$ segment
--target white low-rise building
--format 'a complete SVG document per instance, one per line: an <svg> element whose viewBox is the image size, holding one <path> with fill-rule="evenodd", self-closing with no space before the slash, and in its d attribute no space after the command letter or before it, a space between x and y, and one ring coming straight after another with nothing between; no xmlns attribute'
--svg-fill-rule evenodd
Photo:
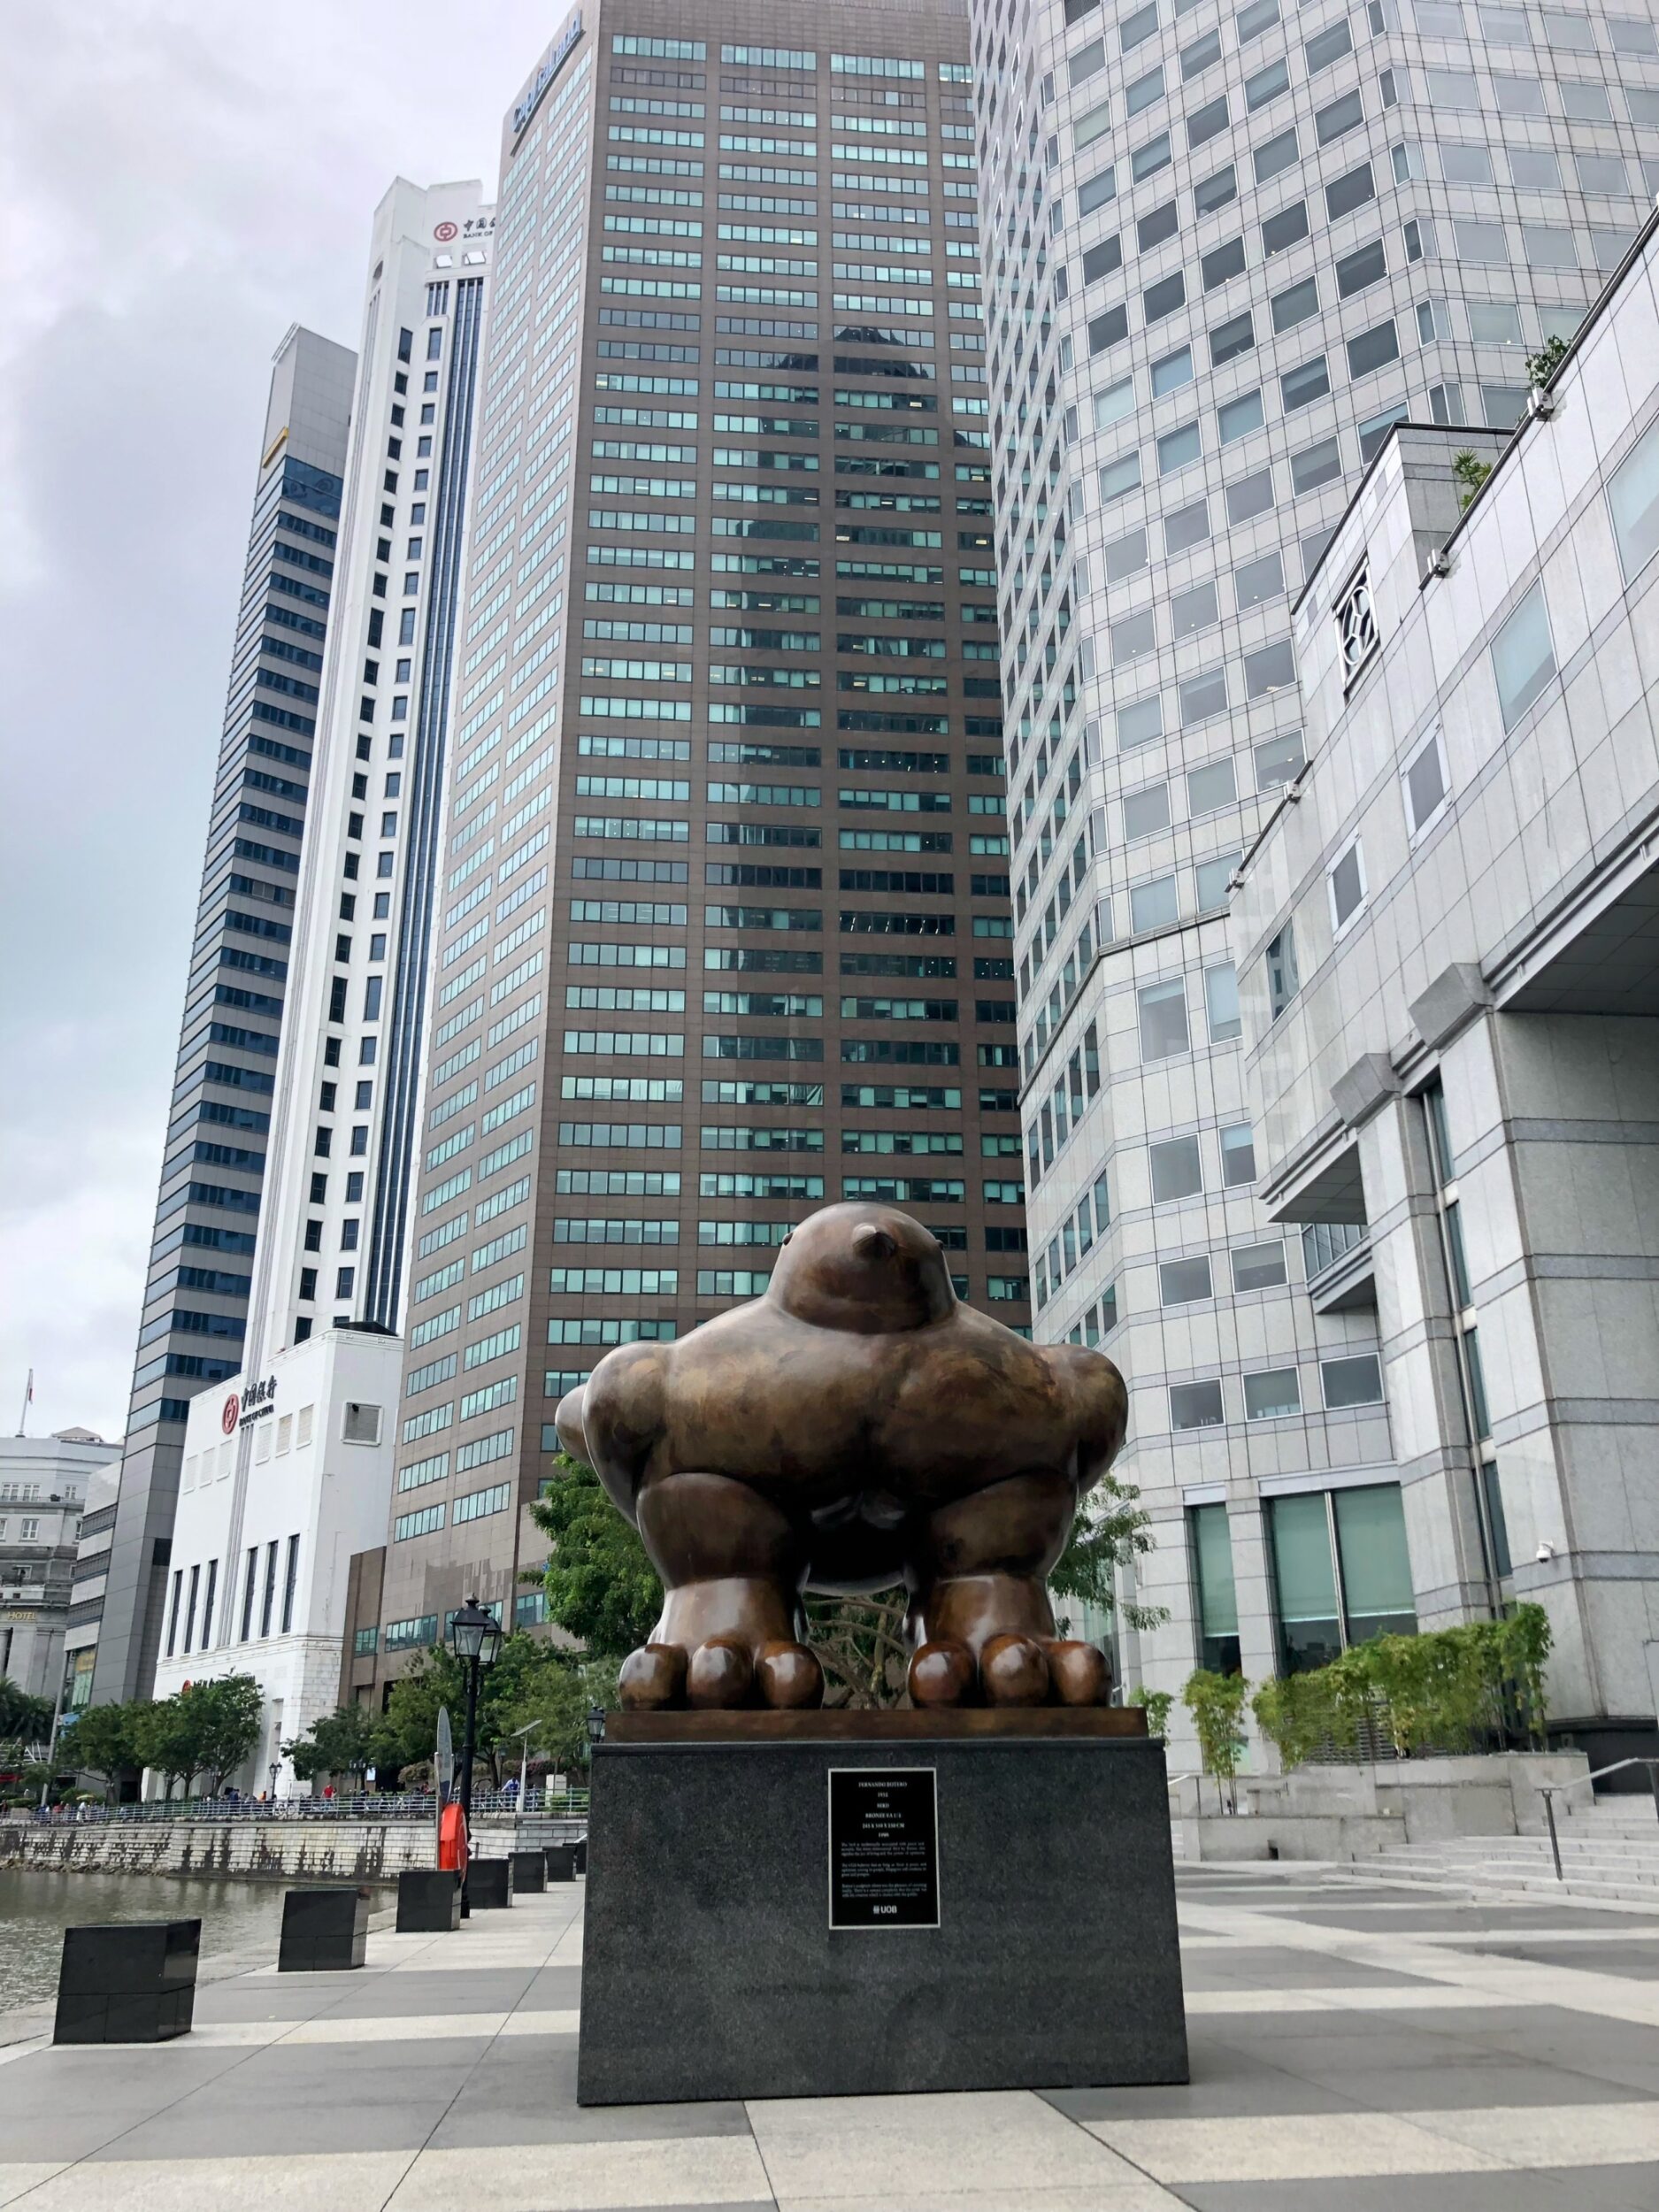
<svg viewBox="0 0 1659 2212"><path fill-rule="evenodd" d="M204 1678L247 1673L259 1684L265 1709L261 1743L235 1782L247 1789L276 1788L300 1789L280 1749L336 1705L350 1557L383 1540L389 1501L402 1341L393 1334L360 1327L335 1327L273 1355L264 1374L239 1376L191 1402L156 1685L160 1698Z"/></svg>

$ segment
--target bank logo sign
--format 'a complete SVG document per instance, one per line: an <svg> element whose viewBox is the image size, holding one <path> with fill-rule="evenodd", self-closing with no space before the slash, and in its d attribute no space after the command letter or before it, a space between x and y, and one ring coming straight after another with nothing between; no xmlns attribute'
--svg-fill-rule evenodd
<svg viewBox="0 0 1659 2212"><path fill-rule="evenodd" d="M512 127L515 135L522 133L533 117L542 97L583 31L581 14L578 8L561 31L538 67L526 91L513 111Z"/></svg>

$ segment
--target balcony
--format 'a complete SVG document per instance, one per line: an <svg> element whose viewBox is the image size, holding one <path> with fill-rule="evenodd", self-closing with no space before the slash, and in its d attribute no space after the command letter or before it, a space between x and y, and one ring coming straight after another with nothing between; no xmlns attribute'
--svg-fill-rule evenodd
<svg viewBox="0 0 1659 2212"><path fill-rule="evenodd" d="M1368 1224L1320 1222L1305 1225L1302 1232L1305 1277L1315 1311L1321 1313L1376 1309L1373 1263Z"/></svg>

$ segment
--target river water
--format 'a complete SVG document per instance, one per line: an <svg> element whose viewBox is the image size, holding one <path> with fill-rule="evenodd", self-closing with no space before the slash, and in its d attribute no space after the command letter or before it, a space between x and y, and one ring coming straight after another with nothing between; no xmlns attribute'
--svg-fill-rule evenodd
<svg viewBox="0 0 1659 2212"><path fill-rule="evenodd" d="M201 1917L203 1960L236 1954L264 1954L269 1963L276 1962L285 1885L84 1871L0 1869L0 2014L55 1999L65 1928L68 1925Z"/></svg>

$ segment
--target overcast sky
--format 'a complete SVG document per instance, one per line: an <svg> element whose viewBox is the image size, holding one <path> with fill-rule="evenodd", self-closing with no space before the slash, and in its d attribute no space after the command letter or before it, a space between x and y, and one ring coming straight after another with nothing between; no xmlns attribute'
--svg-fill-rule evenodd
<svg viewBox="0 0 1659 2212"><path fill-rule="evenodd" d="M206 0L83 0L9 11L0 106L0 250L9 278L0 333L0 1434L14 1430L27 1369L36 1371L31 1434L81 1423L113 1439L123 1426L271 356L292 321L356 345L372 210L396 173L422 184L480 176L493 194L499 119L569 8L503 0L479 11L424 0L291 0L278 11Z"/></svg>

